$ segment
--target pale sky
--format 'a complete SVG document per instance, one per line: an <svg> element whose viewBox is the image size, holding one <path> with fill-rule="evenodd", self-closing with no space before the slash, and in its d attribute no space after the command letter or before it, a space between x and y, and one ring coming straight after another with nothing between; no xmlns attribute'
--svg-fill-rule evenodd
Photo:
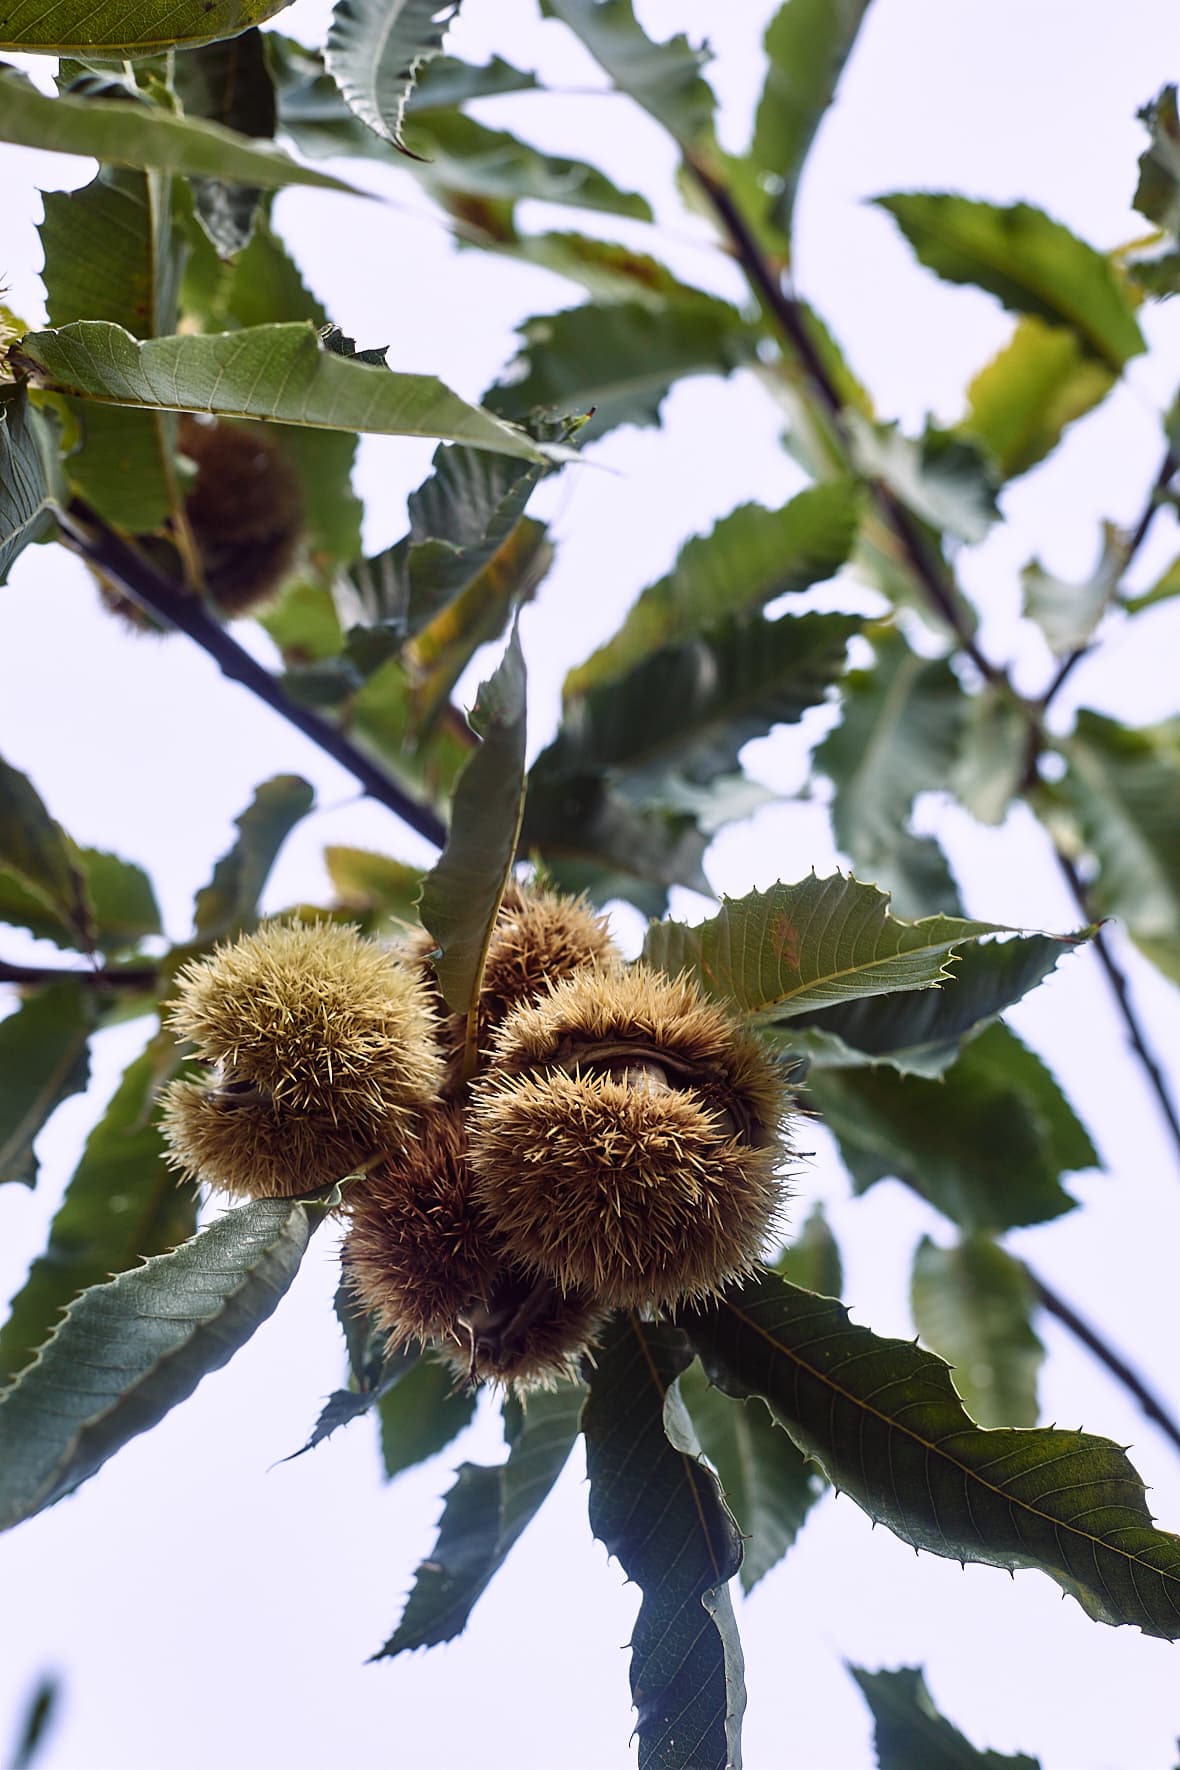
<svg viewBox="0 0 1180 1770"><path fill-rule="evenodd" d="M361 1420L312 1455L282 1466L343 1374L343 1350L330 1308L337 1268L325 1233L278 1312L228 1368L73 1497L5 1539L0 1555L7 1619L0 1633L0 1740L41 1670L65 1674L65 1706L41 1770L616 1770L634 1762L625 1647L638 1598L588 1533L580 1453L454 1645L373 1667L363 1663L390 1633L459 1461L499 1459L497 1425L489 1409L462 1442L389 1488L380 1481L372 1426ZM1005 340L1012 323L988 297L942 285L918 266L871 194L922 187L1038 204L1103 248L1146 231L1129 206L1143 134L1133 113L1178 71L1171 0L1023 0L877 0L801 191L796 272L887 416L956 418L965 381ZM978 1745L1039 1755L1046 1770L1173 1770L1180 1719L1174 1648L1090 1622L1049 1580L917 1557L843 1499L818 1505L792 1553L738 1609L747 1660L746 1770L869 1770L869 1714L842 1666L922 1664L941 1709ZM290 770L315 783L320 806L283 849L266 907L326 895L319 850L337 840L424 860L429 853L320 754L179 640L134 643L100 612L84 573L58 549L32 549L0 596L0 754L28 771L70 834L147 865L175 937L257 781ZM612 630L633 594L665 570L681 540L748 498L781 504L803 481L778 444L779 418L751 376L683 384L666 403L663 430L614 432L581 467L537 498L559 537L559 563L521 622L532 682L532 749L551 734L562 674ZM1091 956L1073 958L1011 1018L1056 1070L1109 1165L1070 1184L1086 1209L1009 1242L1067 1294L1180 1406L1172 1347L1180 1178ZM280 195L276 222L332 316L362 344L390 342L390 366L433 371L474 399L508 359L517 321L581 299L553 275L452 250L408 174L351 169L391 199L381 206L305 191ZM963 559L963 578L984 607L984 647L1042 681L1045 654L1017 616L1019 567L1034 554L1064 576L1093 565L1101 518L1133 522L1159 462L1158 417L1180 378L1180 303L1143 314L1153 352L1130 365L1129 386L1072 431L1058 458L1004 495L1011 528ZM736 296L738 278L669 195L674 156L656 127L617 99L565 94L486 101L478 114L553 150L581 154L659 199L660 228L547 209L545 219L661 252L683 276ZM821 1129L813 1163L798 1176L797 1222L822 1197L840 1241L853 1317L880 1332L909 1335L909 1256L921 1232L949 1243L950 1226L893 1182L856 1201ZM1068 930L1078 918L1027 815L985 832L932 796L921 810L957 865L970 913L1023 926ZM86 1130L147 1032L142 1024L103 1035L88 1097L65 1104L41 1140L41 1186L0 1189L0 1290L10 1295L39 1249ZM1180 1460L1128 1401L1049 1323L1038 1324L1051 1354L1041 1381L1043 1417L1129 1443L1163 1526L1180 1530ZM1061 697L1140 722L1177 712L1178 603L1128 622ZM821 809L787 803L723 834L706 864L716 890L734 893L836 864ZM637 8L650 29L712 35L726 143L739 147L761 72L755 48L771 4L652 3ZM452 47L473 57L495 50L569 88L600 83L593 65L525 0L469 0ZM35 189L85 182L89 164L4 148L0 227L11 306L40 320ZM432 446L382 439L364 444L358 478L372 549L396 539ZM1157 1051L1178 1050L1176 996L1115 936ZM786 792L801 781L799 742L780 733L749 748L750 771ZM1134 571L1145 585L1180 551L1175 520L1162 516ZM309 42L321 42L327 8L300 0L277 22ZM22 959L40 949L0 929L0 953ZM684 893L676 912L696 916L706 907Z"/></svg>

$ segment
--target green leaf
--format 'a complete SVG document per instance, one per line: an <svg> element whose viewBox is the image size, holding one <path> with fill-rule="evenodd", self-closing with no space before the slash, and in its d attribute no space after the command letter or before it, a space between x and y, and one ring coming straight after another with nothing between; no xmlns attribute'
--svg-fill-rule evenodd
<svg viewBox="0 0 1180 1770"><path fill-rule="evenodd" d="M144 938L162 933L160 913L150 879L141 867L104 851L82 848L78 853L86 877L93 908L95 944L106 954L117 954L136 948Z"/></svg>
<svg viewBox="0 0 1180 1770"><path fill-rule="evenodd" d="M78 1487L130 1439L153 1426L193 1391L203 1376L225 1364L272 1312L297 1272L312 1229L308 1206L298 1201L256 1200L228 1213L173 1252L161 1254L80 1296L37 1358L0 1397L0 1429L10 1450L0 1468L0 1529L35 1515Z"/></svg>
<svg viewBox="0 0 1180 1770"><path fill-rule="evenodd" d="M913 924L899 921L889 915L887 894L837 873L824 880L813 875L796 884L778 883L765 892L755 891L739 899L726 899L718 916L695 927L668 921L648 928L643 957L670 976L686 969L712 999L727 1001L764 1022L785 1021L824 1006L892 992L934 988L948 975L947 958L954 948L986 934L1005 932L998 925L939 915Z"/></svg>
<svg viewBox="0 0 1180 1770"><path fill-rule="evenodd" d="M314 800L313 788L299 776L279 775L257 787L250 806L235 821L239 834L233 846L216 864L210 883L198 892L194 908L194 928L198 939L208 942L235 932L255 919L259 897L282 844L296 823L310 812Z"/></svg>
<svg viewBox="0 0 1180 1770"><path fill-rule="evenodd" d="M1180 117L1177 110L1177 86L1173 83L1163 87L1157 96L1136 114L1151 136L1151 144L1139 158L1139 180L1133 200L1135 208L1150 220L1174 235L1180 236Z"/></svg>
<svg viewBox="0 0 1180 1770"><path fill-rule="evenodd" d="M230 38L176 55L172 82L186 114L214 122L242 136L268 141L274 136L277 120L275 93L268 69L263 36L256 28ZM256 186L219 179L195 180L193 191L195 209L201 224L221 257L231 257L249 243L261 194Z"/></svg>
<svg viewBox="0 0 1180 1770"><path fill-rule="evenodd" d="M76 849L49 813L29 778L0 759L0 897L5 876L61 925L69 929L81 949L92 952L94 931L93 908Z"/></svg>
<svg viewBox="0 0 1180 1770"><path fill-rule="evenodd" d="M1078 716L1075 733L1061 745L1069 767L1062 780L1042 802L1066 811L1074 839L1097 861L1097 873L1087 884L1087 897L1097 914L1118 916L1144 954L1175 982L1180 982L1180 822L1174 810L1180 799L1180 719L1136 729L1084 709Z"/></svg>
<svg viewBox="0 0 1180 1770"><path fill-rule="evenodd" d="M534 444L524 432L463 401L433 376L394 372L322 349L314 327L304 323L263 325L223 334L177 336L137 341L119 327L105 322L81 322L64 328L27 334L20 344L21 360L40 371L40 378L59 391L122 406L210 412L231 416L270 418L298 425L369 433L440 437L534 461L546 458L547 446Z"/></svg>
<svg viewBox="0 0 1180 1770"><path fill-rule="evenodd" d="M756 335L733 306L712 296L694 296L670 304L661 314L633 301L605 307L588 305L525 321L520 330L523 345L505 380L487 391L488 406L509 420L520 420L537 409L563 416L593 412L579 435L588 442L623 424L657 425L662 401L676 381L691 374L726 374L752 359Z"/></svg>
<svg viewBox="0 0 1180 1770"><path fill-rule="evenodd" d="M874 1716L875 1742L879 1770L912 1770L920 1764L923 1770L1040 1770L1040 1762L1022 1754L1016 1757L975 1749L935 1708L920 1668L908 1668L870 1673L850 1665L849 1670L857 1682Z"/></svg>
<svg viewBox="0 0 1180 1770"><path fill-rule="evenodd" d="M768 63L766 79L758 105L750 157L767 179L770 220L789 238L800 175L817 130L834 99L840 77L868 7L868 0L786 0L767 26L764 42Z"/></svg>
<svg viewBox="0 0 1180 1770"><path fill-rule="evenodd" d="M413 687L402 659L392 656L369 677L351 703L352 735L376 753L395 779L445 812L449 806L455 780L471 754L472 734L466 720L457 712L438 721L425 742L415 743L413 708Z"/></svg>
<svg viewBox="0 0 1180 1770"><path fill-rule="evenodd" d="M1090 355L1117 375L1127 360L1146 348L1129 298L1108 260L1042 211L1024 203L1002 206L946 194L910 193L875 199L894 217L922 263L948 281L976 286L996 296L1008 309L1072 329Z"/></svg>
<svg viewBox="0 0 1180 1770"><path fill-rule="evenodd" d="M842 1264L838 1246L827 1221L821 1203L815 1202L799 1233L774 1263L774 1270L795 1286L837 1299L842 1294L843 1282Z"/></svg>
<svg viewBox="0 0 1180 1770"><path fill-rule="evenodd" d="M505 1404L504 1417L509 1456L500 1467L463 1464L447 1497L435 1545L429 1558L419 1566L400 1624L375 1658L391 1657L405 1650L449 1641L464 1630L472 1609L551 1490L569 1456L578 1431L585 1391L580 1384L565 1383L555 1390L529 1394L527 1408L512 1397Z"/></svg>
<svg viewBox="0 0 1180 1770"><path fill-rule="evenodd" d="M478 999L492 929L516 857L525 797L526 671L516 628L495 673L481 686L470 722L482 740L456 784L450 832L441 858L425 882L419 907L421 921L442 950L434 965L440 989L452 1013L468 1015ZM473 1048L476 1029L473 1017L468 1044Z"/></svg>
<svg viewBox="0 0 1180 1770"><path fill-rule="evenodd" d="M647 915L661 914L666 903L666 888L677 883L708 894L711 889L700 867L709 839L692 812L635 805L600 775L568 776L548 769L544 753L530 772L520 848L539 855L558 888L572 894L586 890L598 904L617 896L636 903Z"/></svg>
<svg viewBox="0 0 1180 1770"><path fill-rule="evenodd" d="M81 97L67 93L51 97L41 93L17 70L0 67L0 140L36 149L95 157L106 164L230 180L269 189L298 184L360 195L340 179L300 165L272 144L251 141L214 123L183 117L147 104L116 99Z"/></svg>
<svg viewBox="0 0 1180 1770"><path fill-rule="evenodd" d="M645 656L624 675L567 701L559 733L546 755L546 768L569 775L623 769L659 778L671 773L700 783L733 770L743 744L781 723L797 722L808 708L818 705L843 670L847 641L862 625L859 616L810 613L770 621L758 614L727 617L682 642L670 643Z"/></svg>
<svg viewBox="0 0 1180 1770"><path fill-rule="evenodd" d="M0 1182L15 1181L33 1187L39 1166L33 1150L34 1140L62 1100L85 1089L89 1078L88 1041L94 1022L92 998L76 983L62 982L22 999L16 1011L0 1022Z"/></svg>
<svg viewBox="0 0 1180 1770"><path fill-rule="evenodd" d="M1038 561L1031 562L1021 571L1025 614L1039 626L1053 653L1063 656L1086 645L1116 596L1121 575L1126 563L1126 539L1114 524L1103 523L1103 541L1100 557L1092 574L1082 582L1071 582L1058 578L1044 569Z"/></svg>
<svg viewBox="0 0 1180 1770"><path fill-rule="evenodd" d="M913 653L897 628L874 628L869 633L877 657L873 669L850 671L842 681L842 720L814 753L814 767L832 781L835 791L831 806L833 830L840 848L866 877L891 890L898 913L904 917L960 908L944 880L937 904L915 901L912 870L907 868L905 850L914 840L905 830L915 797L946 777L957 756L962 734L964 695L957 678L945 660L926 660Z"/></svg>
<svg viewBox="0 0 1180 1770"><path fill-rule="evenodd" d="M832 578L847 561L859 524L861 496L854 480L836 480L804 490L778 511L747 503L728 514L706 535L693 537L682 547L670 574L642 592L613 637L566 677L563 693L567 700L620 676L663 645L701 633L722 617L755 611L782 594L802 590Z"/></svg>
<svg viewBox="0 0 1180 1770"><path fill-rule="evenodd" d="M57 447L49 429L49 419L30 405L26 388L22 385L0 386L0 586L7 581L12 564L25 547L39 538L52 523L54 506L63 500Z"/></svg>
<svg viewBox="0 0 1180 1770"><path fill-rule="evenodd" d="M307 666L339 657L344 641L339 616L326 585L298 579L288 584L275 604L260 611L257 619L278 647L287 668Z"/></svg>
<svg viewBox="0 0 1180 1770"><path fill-rule="evenodd" d="M600 304L635 302L655 312L665 312L671 302L708 299L706 292L680 281L660 260L622 244L575 232L551 231L497 242L496 250L517 260L545 268L580 285Z"/></svg>
<svg viewBox="0 0 1180 1770"><path fill-rule="evenodd" d="M1116 374L1089 354L1077 333L1028 315L1019 321L1007 345L978 372L967 388L967 410L957 428L982 446L1001 482L1022 475L1052 452L1067 426L1097 406L1116 383Z"/></svg>
<svg viewBox="0 0 1180 1770"><path fill-rule="evenodd" d="M1060 959L1088 935L1073 936L1017 935L1002 941L984 940L960 948L952 970L936 989L873 997L800 1015L789 1024L784 1036L790 1039L802 1031L804 1046L813 1048L813 1062L827 1068L822 1038L834 1034L840 1046L829 1062L837 1067L864 1061L885 1063L904 1074L936 1079L956 1059L964 1041L1029 992L1052 972ZM812 1044L815 1033L822 1035L818 1048Z"/></svg>
<svg viewBox="0 0 1180 1770"><path fill-rule="evenodd" d="M1029 760L1029 715L1007 684L990 682L965 699L962 751L950 774L949 784L959 800L980 823L997 826L1002 823L1013 800L1024 789Z"/></svg>
<svg viewBox="0 0 1180 1770"><path fill-rule="evenodd" d="M643 107L683 145L691 146L711 134L715 98L700 71L710 57L707 49L694 50L682 34L659 44L648 38L634 17L632 0L542 0L542 15L558 18L574 31L617 88Z"/></svg>
<svg viewBox="0 0 1180 1770"><path fill-rule="evenodd" d="M827 1489L826 1479L811 1465L758 1399L738 1403L708 1381L695 1361L679 1378L679 1390L704 1453L716 1471L724 1498L744 1538L739 1578L746 1594L787 1554L813 1505Z"/></svg>
<svg viewBox="0 0 1180 1770"><path fill-rule="evenodd" d="M194 1234L198 1193L192 1185L181 1185L169 1164L154 1110L157 1090L177 1066L179 1056L171 1033L158 1033L126 1071L106 1111L91 1132L51 1228L45 1253L37 1257L0 1333L0 1383L20 1371L48 1337L62 1310L88 1287L135 1266L142 1258L167 1251Z"/></svg>
<svg viewBox="0 0 1180 1770"><path fill-rule="evenodd" d="M998 516L989 465L979 448L966 437L928 425L921 438L906 437L896 424L877 424L855 411L846 414L856 464L863 474L885 485L911 510L936 529L968 543L981 542Z"/></svg>
<svg viewBox="0 0 1180 1770"><path fill-rule="evenodd" d="M76 9L46 9L41 0L14 0L0 22L0 50L16 50L92 59L151 57L166 49L231 37L276 15L286 0L253 0L246 6L239 0L177 0L162 17L155 10L121 0L100 0L100 4Z"/></svg>
<svg viewBox="0 0 1180 1770"><path fill-rule="evenodd" d="M906 1542L941 1556L1007 1568L1036 1567L1049 1574L1094 1618L1172 1640L1180 1634L1180 1537L1153 1529L1142 1482L1117 1444L1076 1430L980 1430L967 1418L943 1362L906 1341L885 1339L851 1323L843 1305L794 1288L769 1271L713 1307L680 1313L711 1377L733 1395L761 1394L802 1450L821 1464L834 1484Z"/></svg>
<svg viewBox="0 0 1180 1770"><path fill-rule="evenodd" d="M977 1234L964 1237L957 1245L943 1249L924 1236L916 1251L911 1282L911 1306L915 1327L925 1343L951 1365L955 1387L973 1418L982 1426L1035 1426L1038 1417L1037 1378L1045 1351L1030 1322L1037 1298L1025 1267L988 1236Z"/></svg>
<svg viewBox="0 0 1180 1770"><path fill-rule="evenodd" d="M1075 1207L1076 1201L1061 1187L1061 1175L1097 1165L1097 1157L1085 1131L1047 1067L1002 1024L992 1024L966 1046L954 1065L939 1079L900 1075L883 1068L813 1070L809 1084L810 1100L833 1132L858 1194L886 1176L902 1180L965 1230L997 1231L1047 1221Z"/></svg>
<svg viewBox="0 0 1180 1770"><path fill-rule="evenodd" d="M380 853L341 845L328 845L324 851L324 862L339 905L366 918L407 922L416 919L416 905L423 877L421 870Z"/></svg>
<svg viewBox="0 0 1180 1770"><path fill-rule="evenodd" d="M1125 597L1122 601L1122 607L1129 613L1136 613L1161 601L1170 599L1180 594L1180 557L1177 557L1149 590L1141 593Z"/></svg>
<svg viewBox="0 0 1180 1770"><path fill-rule="evenodd" d="M415 82L408 95L407 114L412 117L439 110L451 110L478 99L540 89L536 74L516 68L495 54L485 64L472 64L451 56L440 54L421 64L416 71Z"/></svg>
<svg viewBox="0 0 1180 1770"><path fill-rule="evenodd" d="M325 64L353 112L376 134L405 153L402 128L406 104L421 65L440 53L446 29L458 8L458 0L336 0L326 46Z"/></svg>
<svg viewBox="0 0 1180 1770"><path fill-rule="evenodd" d="M584 1415L591 1529L644 1592L631 1643L631 1690L636 1711L640 1770L720 1770L740 1764L740 1725L745 1703L742 1654L727 1586L743 1558L740 1537L709 1470L704 1466L677 1380L692 1361L692 1353L679 1330L640 1321L634 1315L617 1317L598 1350Z"/></svg>
<svg viewBox="0 0 1180 1770"><path fill-rule="evenodd" d="M474 1417L478 1393L469 1387L457 1387L454 1372L440 1361L424 1355L415 1361L377 1402L382 1464L386 1479L391 1479L446 1448Z"/></svg>

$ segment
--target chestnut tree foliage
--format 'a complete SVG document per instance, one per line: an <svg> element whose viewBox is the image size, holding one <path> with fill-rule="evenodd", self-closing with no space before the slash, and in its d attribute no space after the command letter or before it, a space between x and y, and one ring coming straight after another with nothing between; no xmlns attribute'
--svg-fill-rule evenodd
<svg viewBox="0 0 1180 1770"><path fill-rule="evenodd" d="M944 1214L959 1239L914 1251L915 1343L882 1337L848 1315L832 1233L814 1212L777 1259L714 1299L614 1316L578 1380L503 1399L506 1461L462 1468L384 1655L453 1638L585 1435L591 1526L644 1594L631 1649L640 1764L654 1770L718 1770L740 1763L744 1671L728 1582L751 1586L788 1552L812 1505L833 1484L905 1541L937 1555L1047 1573L1096 1620L1180 1636L1180 1538L1156 1527L1129 1456L1109 1438L1038 1424L1036 1313L1053 1302L1004 1237L1074 1208L1063 1178L1098 1161L1085 1127L1048 1069L1002 1019L1073 947L1090 945L1122 988L1098 925L1117 916L1150 963L1180 982L1180 719L1137 728L1085 710L1067 733L1047 717L1074 663L1121 621L1180 591L1180 560L1145 592L1125 580L1157 510L1177 499L1180 417L1160 421L1160 470L1133 531L1109 525L1092 577L1067 584L1030 562L1024 602L1056 662L1034 693L984 650L955 558L1003 521L1001 495L1114 389L1144 345L1142 305L1180 290L1180 135L1174 86L1145 97L1136 201L1148 239L1109 257L1036 208L936 190L879 197L925 273L988 292L1013 315L1010 340L967 387L959 422L909 435L881 413L789 276L794 196L869 0L785 0L765 33L764 88L744 153L718 146L707 53L682 37L649 40L626 0L542 0L541 13L579 38L609 84L654 118L676 144L682 194L745 274L746 299L723 301L610 237L610 217L650 218L646 195L473 119L469 102L539 85L505 53L477 66L446 54L443 34L459 0L340 0L325 44L286 37L273 2L14 4L0 22L0 48L55 57L57 96L0 67L0 140L94 157L93 182L44 202L46 328L4 310L0 389L0 574L39 539L71 547L133 618L180 630L336 758L442 854L426 877L396 855L330 848L331 916L383 939L423 912L449 1009L474 1014L489 931L514 868L600 904L623 899L650 919L642 956L670 976L684 972L755 1027L838 1142L855 1191L895 1176ZM50 1233L0 1332L0 1522L13 1526L70 1493L235 1352L278 1304L341 1191L245 1202L199 1228L200 1192L166 1166L156 1099L186 1058L166 1029L155 1031L91 1133ZM294 775L263 781L195 905L191 935L164 955L152 882L135 862L73 843L24 773L0 763L0 919L82 958L3 972L19 988L0 1030L0 1180L35 1184L37 1132L86 1081L88 1040L107 1023L167 1004L179 966L253 926L272 860L313 796ZM513 617L546 576L554 546L529 497L619 425L652 425L680 378L756 368L811 483L778 510L747 502L685 544L668 575L636 592L614 638L569 671L557 733L525 772L525 663ZM399 160L455 227L473 289L482 251L560 272L581 295L522 327L518 356L477 405L344 336L305 284L270 219L274 191L294 183L347 192L344 156ZM743 745L827 702L840 718L811 759L848 870L821 878L804 868L689 925L667 916L672 886L707 892L710 836L766 798L742 772ZM179 413L258 424L301 485L299 538L250 527L267 593L255 612L284 658L281 676L257 665L228 632L177 431ZM1077 901L1076 926L1045 934L967 918L937 840L910 827L916 795L949 784L969 813L993 824L1020 798L1040 822ZM391 1477L446 1446L470 1419L475 1399L430 1347L389 1350L340 1290L348 1366L308 1445L370 1412ZM978 1751L934 1711L919 1671L857 1672L883 1765L1033 1763ZM349 471L360 432L439 439L398 543L366 559ZM843 573L880 594L880 616L815 611L804 594ZM451 697L475 651L496 640L505 648L469 722ZM545 231L529 198L593 211L594 232Z"/></svg>

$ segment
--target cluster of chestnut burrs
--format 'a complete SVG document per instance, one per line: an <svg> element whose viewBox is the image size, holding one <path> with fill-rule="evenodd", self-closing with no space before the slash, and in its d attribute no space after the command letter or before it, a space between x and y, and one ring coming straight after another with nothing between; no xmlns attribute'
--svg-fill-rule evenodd
<svg viewBox="0 0 1180 1770"><path fill-rule="evenodd" d="M415 1340L436 1348L465 1379L531 1387L575 1374L608 1314L622 1307L656 1311L711 1294L750 1271L778 1226L783 1200L785 1090L777 1067L755 1035L689 980L623 962L602 920L581 900L510 884L492 933L478 1004L474 1071L466 1019L450 1014L435 981L432 938L419 928L393 948L334 922L270 922L181 971L169 1023L212 1071L205 1080L170 1083L163 1118L173 1161L184 1173L237 1196L296 1197L342 1182L343 1268L356 1300L393 1347Z"/></svg>

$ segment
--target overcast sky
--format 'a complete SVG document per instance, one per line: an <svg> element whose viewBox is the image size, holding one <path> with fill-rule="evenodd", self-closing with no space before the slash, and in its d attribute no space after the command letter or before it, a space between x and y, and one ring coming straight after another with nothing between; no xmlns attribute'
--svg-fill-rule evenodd
<svg viewBox="0 0 1180 1770"><path fill-rule="evenodd" d="M71 1499L4 1540L0 1735L42 1670L60 1669L67 1698L43 1770L467 1770L610 1770L630 1763L626 1643L638 1598L588 1533L580 1455L455 1645L377 1667L363 1664L390 1632L458 1461L500 1457L492 1410L444 1457L384 1487L369 1422L359 1422L313 1455L284 1466L343 1372L331 1303L337 1268L325 1233L280 1309L235 1362ZM804 184L798 214L797 279L831 323L885 416L956 418L966 380L1004 341L1012 323L989 298L942 285L918 267L871 194L920 186L1037 203L1104 249L1145 231L1129 206L1143 134L1133 113L1177 72L1173 1L877 0ZM1092 1623L1049 1580L916 1557L844 1499L818 1506L793 1552L738 1609L748 1662L748 1770L863 1770L873 1763L868 1716L842 1665L925 1664L936 1700L977 1744L1039 1754L1046 1770L1172 1770L1180 1716L1173 1648ZM260 779L294 770L316 784L319 806L283 850L266 907L326 895L321 847L340 840L426 861L429 852L388 814L357 799L350 779L179 639L136 644L100 612L85 574L59 549L32 549L0 597L0 754L27 771L70 834L146 865L174 937L187 933L192 898ZM750 375L677 388L660 431L621 430L593 452L612 472L579 468L537 498L559 537L559 563L521 624L532 679L532 749L552 733L562 673L612 630L633 594L667 568L681 539L750 497L781 504L803 481L778 444L779 418ZM1180 1407L1172 1347L1180 1178L1090 955L1081 955L1012 1016L1067 1086L1109 1167L1071 1183L1086 1209L1010 1243L1079 1303ZM514 325L579 297L555 276L453 250L407 174L353 169L390 199L382 207L307 191L280 195L276 222L332 316L362 344L389 343L391 367L433 371L474 399L511 356ZM1064 576L1094 564L1101 518L1133 522L1159 462L1158 415L1180 379L1180 304L1143 316L1153 348L1102 412L1076 426L1058 457L1004 496L1011 526L964 559L963 577L983 607L985 648L1041 682L1046 656L1017 616L1019 567L1033 555ZM548 209L544 217L662 252L685 277L737 296L738 279L672 197L673 152L655 127L618 99L576 95L601 77L557 25L539 26L527 0L468 0L455 52L499 52L568 90L487 102L478 114L554 150L582 154L659 199L659 229ZM799 1176L797 1220L822 1197L841 1242L854 1317L883 1333L909 1334L908 1260L919 1233L950 1241L947 1224L892 1182L856 1202L819 1129L814 1160ZM985 833L932 797L921 809L955 861L971 914L1063 931L1078 919L1027 816ZM89 1094L62 1107L41 1141L41 1187L0 1189L0 1289L11 1294L37 1252L86 1130L148 1030L141 1024L102 1035ZM1145 1420L1050 1324L1041 1324L1051 1357L1042 1381L1043 1417L1127 1442L1164 1527L1180 1528L1180 1462ZM1180 604L1130 623L1072 677L1060 714L1084 703L1139 722L1175 713ZM836 864L821 808L788 803L724 834L707 863L715 889L734 893ZM650 29L712 35L726 144L741 146L760 79L759 31L772 6L657 0L638 9ZM6 149L0 183L1 268L17 313L40 320L35 190L86 182L88 163ZM373 549L396 539L432 447L381 438L364 444L358 474ZM1178 1050L1175 993L1125 954L1157 1050ZM800 743L781 733L748 749L750 770L786 793L801 781ZM1178 551L1176 523L1163 516L1135 569L1147 584ZM328 9L297 0L281 27L318 44ZM5 957L39 950L4 932Z"/></svg>

